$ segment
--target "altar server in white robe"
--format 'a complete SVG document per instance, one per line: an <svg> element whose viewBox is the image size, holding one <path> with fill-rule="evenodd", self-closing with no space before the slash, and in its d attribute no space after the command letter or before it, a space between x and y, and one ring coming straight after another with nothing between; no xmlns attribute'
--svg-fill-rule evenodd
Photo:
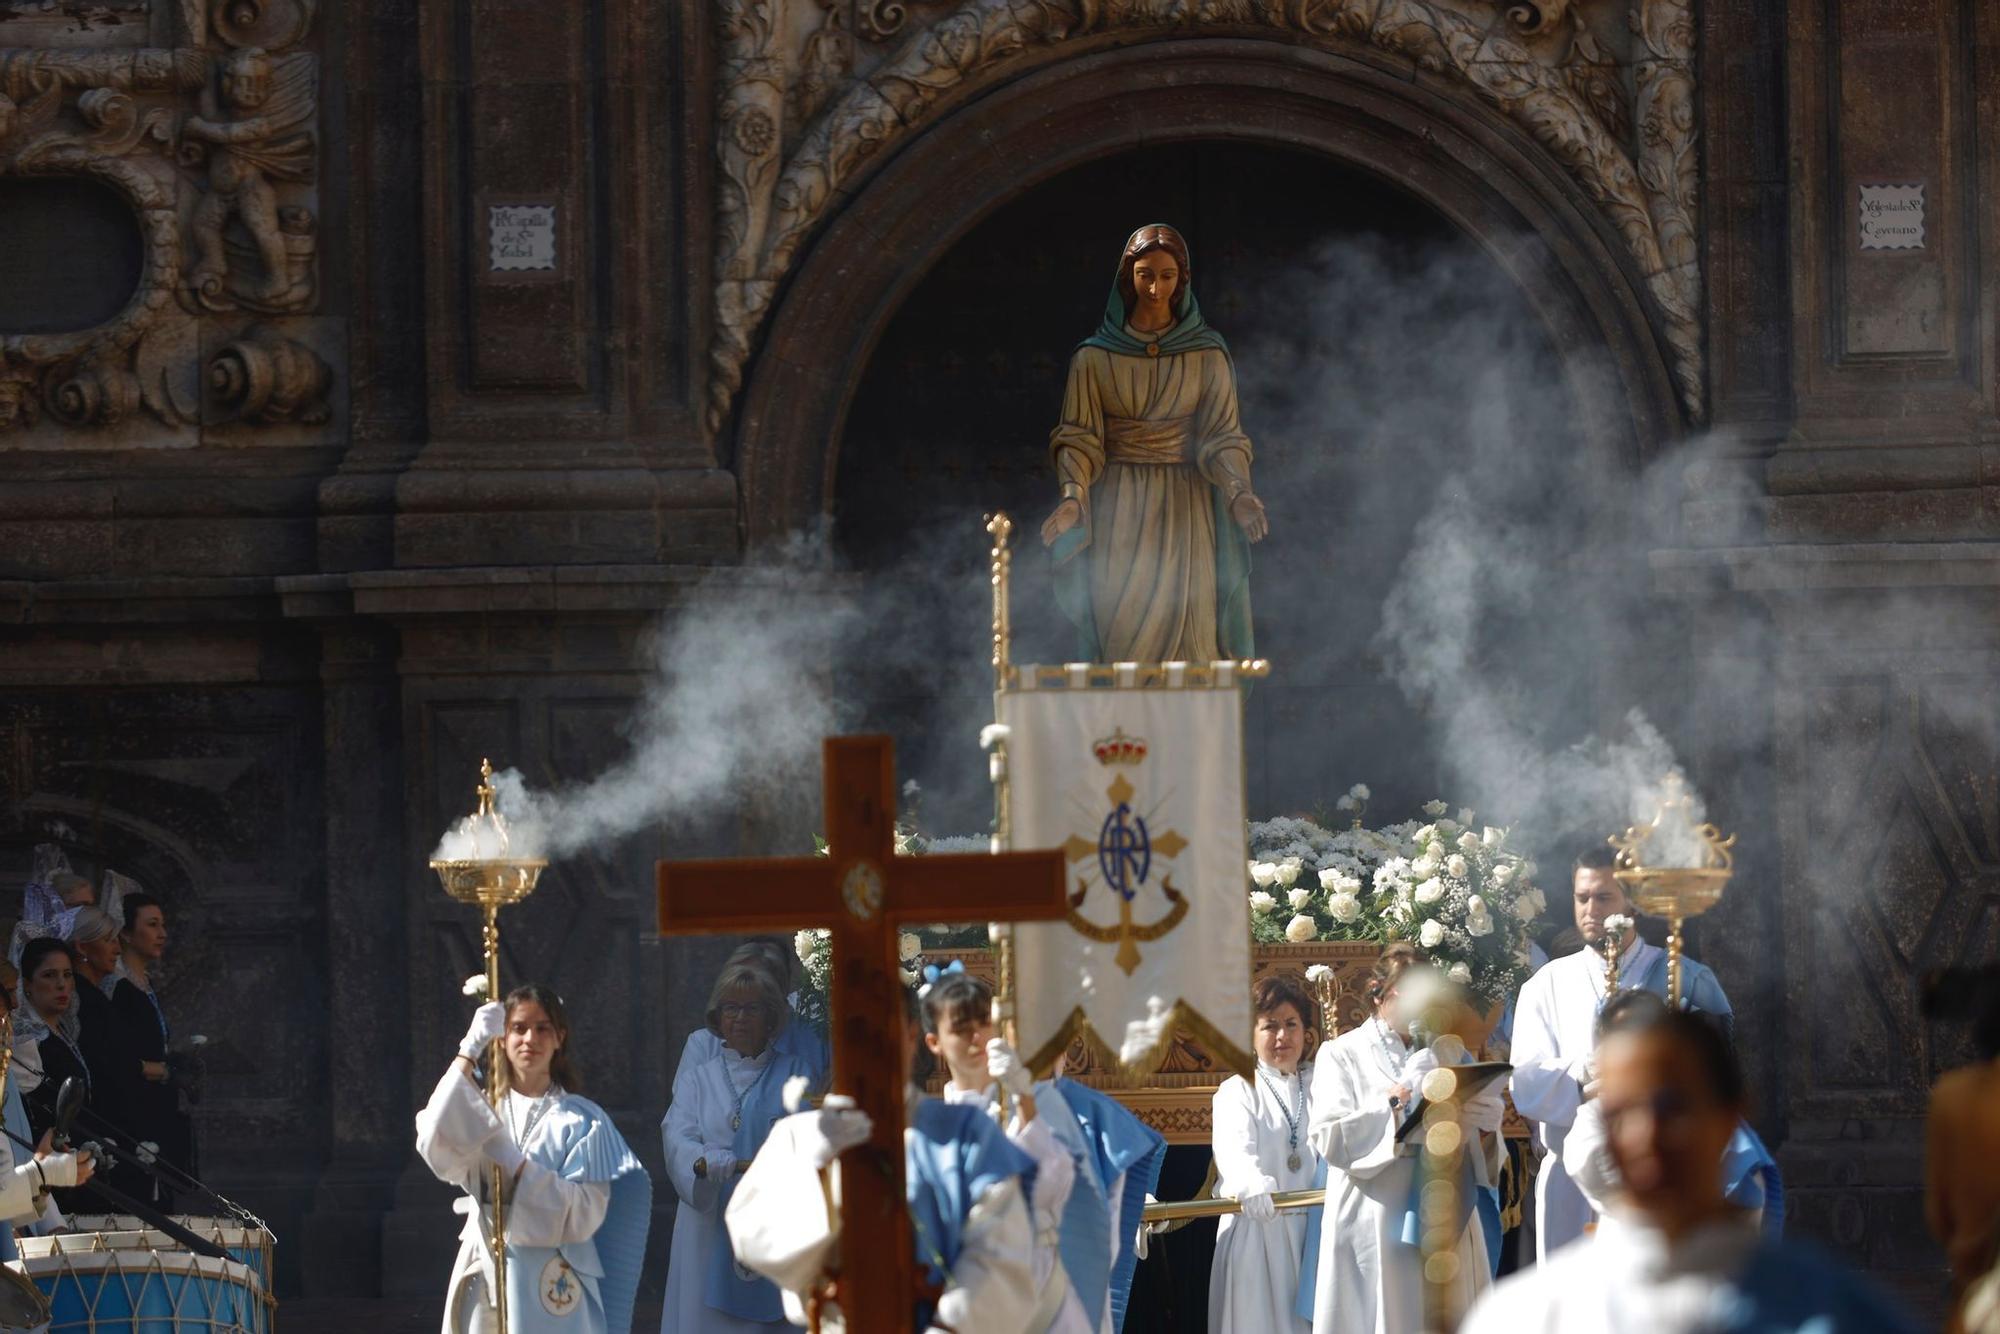
<svg viewBox="0 0 2000 1334"><path fill-rule="evenodd" d="M1093 1334L1093 1325L1067 1281L1060 1250L1062 1218L1077 1177L1077 1162L1053 1134L1047 1119L1039 1115L1033 1078L1006 1042L993 1036L991 988L957 968L943 970L928 964L918 997L926 1048L949 1072L942 1099L948 1104L970 1106L992 1117L1013 1145L1035 1161L1036 1171L1029 1211L1034 1235L1034 1279L1039 1305L1025 1329L1029 1334Z"/></svg>
<svg viewBox="0 0 2000 1334"><path fill-rule="evenodd" d="M1360 1025L1320 1048L1315 1059L1310 1093L1311 1143L1327 1164L1327 1199L1323 1208L1313 1305L1312 1334L1409 1334L1424 1327L1422 1257L1414 1230L1418 1158L1417 1142L1397 1143L1395 1133L1424 1077L1441 1063L1432 1047L1412 1044L1404 988L1431 972L1416 947L1400 941L1384 949L1368 988L1376 1012ZM1491 1283L1483 1233L1468 1191L1458 1255L1455 1301L1460 1310ZM1465 1132L1498 1132L1504 1109L1496 1083L1461 1106Z"/></svg>
<svg viewBox="0 0 2000 1334"><path fill-rule="evenodd" d="M1596 1018L1606 996L1605 924L1612 916L1629 916L1633 910L1612 871L1612 852L1607 848L1586 852L1574 868L1572 897L1576 926L1587 948L1548 963L1523 984L1513 1021L1511 1090L1516 1109L1535 1126L1537 1140L1546 1152L1536 1182L1536 1245L1538 1261L1584 1233L1593 1214L1562 1164L1562 1146L1592 1077ZM1628 932L1619 961L1619 987L1666 994L1666 952ZM1732 1011L1713 973L1695 960L1682 959L1682 994L1689 1005L1727 1021Z"/></svg>
<svg viewBox="0 0 2000 1334"><path fill-rule="evenodd" d="M1598 1091L1622 1188L1619 1226L1601 1231L1504 1280L1469 1313L1461 1334L1906 1334L1914 1325L1842 1265L1809 1249L1765 1236L1747 1212L1729 1204L1716 1166L1740 1122L1746 1100L1741 1076L1719 1024L1706 1014L1661 1014L1650 1026L1609 1035L1599 1056Z"/></svg>
<svg viewBox="0 0 2000 1334"><path fill-rule="evenodd" d="M1004 1128L1010 1140L1034 1160L1037 1168L1032 1202L1037 1244L1036 1270L1041 1302L1030 1331L1053 1330L1065 1334L1113 1334L1121 1328L1139 1255L1125 1228L1134 1228L1165 1159L1165 1139L1109 1096L1068 1078L1035 1081L1008 1043L992 1035L993 990L954 963L942 970L927 964L920 1000L927 1049L949 1071L944 1100L980 1107L999 1122L1001 1088L1006 1089L1011 1109Z"/></svg>
<svg viewBox="0 0 2000 1334"><path fill-rule="evenodd" d="M730 1197L773 1124L784 1115L783 1088L794 1076L816 1083L822 1070L804 1049L784 1041L792 1016L779 979L764 963L739 951L716 977L706 1012L706 1027L689 1036L675 1074L672 1100L661 1127L666 1170L679 1200L670 1249L661 1334L756 1334L784 1323L782 1301L776 1285L734 1264L723 1219Z"/></svg>
<svg viewBox="0 0 2000 1334"><path fill-rule="evenodd" d="M1307 1334L1311 1323L1294 1312L1308 1210L1276 1210L1273 1194L1312 1188L1322 1160L1310 1142L1310 1063L1301 1063L1314 1006L1300 980L1285 973L1262 978L1253 990L1255 1073L1251 1079L1233 1075L1218 1088L1212 1102L1212 1148L1217 1177L1215 1195L1239 1200L1242 1214L1221 1218L1211 1267L1208 1334Z"/></svg>
<svg viewBox="0 0 2000 1334"><path fill-rule="evenodd" d="M934 1310L919 1307L917 1327L938 1334L1023 1334L1038 1308L1031 1209L1034 1162L1010 1143L981 1108L925 1098L912 1088L910 1122L904 1135L907 1194L917 1234L919 1272L945 1287ZM823 1281L841 1237L832 1204L840 1199L841 1154L867 1142L873 1123L848 1100L834 1095L820 1109L795 1113L777 1122L730 1201L725 1217L737 1261L778 1283L790 1322L806 1324L805 1296ZM821 1307L822 1330L834 1334L847 1328L836 1304ZM859 1238L850 1244L880 1244L873 1238Z"/></svg>
<svg viewBox="0 0 2000 1334"><path fill-rule="evenodd" d="M1563 1167L1592 1210L1595 1234L1617 1228L1623 1211L1623 1183L1618 1173L1610 1130L1594 1086L1586 1086L1585 1097L1565 1138L1562 1153ZM1783 1235L1785 1199L1782 1177L1775 1160L1747 1120L1740 1123L1725 1150L1718 1169L1727 1202L1744 1211L1764 1235L1775 1240ZM1621 990L1607 1002L1598 1022L1600 1054L1607 1038L1621 1031L1649 1026L1667 1012L1666 1001L1650 992Z"/></svg>
<svg viewBox="0 0 2000 1334"><path fill-rule="evenodd" d="M532 983L478 1009L454 1059L416 1120L418 1153L439 1179L466 1192L454 1209L467 1217L446 1297L442 1334L483 1334L496 1328L490 1182L492 1167L499 1166L505 1183L506 1302L509 1334L628 1334L650 1217L651 1181L602 1108L575 1093L580 1081L569 1055L570 1028L561 1000L552 989ZM501 1092L496 1106L480 1089L476 1061L491 1046L488 1059L501 1062Z"/></svg>

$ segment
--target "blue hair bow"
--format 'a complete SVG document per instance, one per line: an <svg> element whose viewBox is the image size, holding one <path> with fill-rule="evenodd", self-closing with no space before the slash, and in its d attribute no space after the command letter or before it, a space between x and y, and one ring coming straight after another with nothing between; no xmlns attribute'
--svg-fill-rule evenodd
<svg viewBox="0 0 2000 1334"><path fill-rule="evenodd" d="M944 976L952 974L963 974L965 970L962 961L955 959L942 968L932 964L925 964L920 972L924 981L919 993L926 992Z"/></svg>

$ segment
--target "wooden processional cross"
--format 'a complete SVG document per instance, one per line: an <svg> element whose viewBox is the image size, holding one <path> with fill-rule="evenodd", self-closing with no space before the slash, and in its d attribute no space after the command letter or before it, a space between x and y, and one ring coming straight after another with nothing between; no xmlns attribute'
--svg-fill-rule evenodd
<svg viewBox="0 0 2000 1334"><path fill-rule="evenodd" d="M847 1156L842 1178L839 1302L848 1330L875 1334L911 1330L919 1271L904 1185L905 1087L914 1038L906 1034L897 937L906 924L1061 919L1067 908L1061 852L895 856L896 793L892 741L886 737L827 738L824 753L824 803L829 853L823 857L665 862L658 864L658 909L661 934L754 933L830 926L832 967L829 1002L833 1090L853 1097L874 1123L870 1143Z"/></svg>

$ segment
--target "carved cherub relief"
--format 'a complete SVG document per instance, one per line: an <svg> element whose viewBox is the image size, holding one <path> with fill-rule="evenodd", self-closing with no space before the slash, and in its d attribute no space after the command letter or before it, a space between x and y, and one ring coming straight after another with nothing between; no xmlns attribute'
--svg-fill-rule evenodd
<svg viewBox="0 0 2000 1334"><path fill-rule="evenodd" d="M187 279L188 291L201 306L218 310L240 305L262 310L297 309L312 300L312 218L306 209L280 207L273 182L308 182L314 174L316 147L312 124L315 114L314 61L304 52L275 59L258 47L231 52L220 64L218 116L193 116L182 127L182 139L209 145L206 193L194 210L189 229L194 255ZM228 224L234 217L247 235L259 269L252 274L233 268Z"/></svg>

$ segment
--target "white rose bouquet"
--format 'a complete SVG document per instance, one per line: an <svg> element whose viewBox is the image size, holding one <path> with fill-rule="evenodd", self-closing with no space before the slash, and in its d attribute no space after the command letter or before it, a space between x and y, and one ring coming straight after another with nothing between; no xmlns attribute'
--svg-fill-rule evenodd
<svg viewBox="0 0 2000 1334"><path fill-rule="evenodd" d="M1432 802L1423 809L1433 820L1412 830L1408 853L1387 860L1374 872L1373 889L1385 936L1415 940L1444 974L1460 984L1477 1000L1491 1005L1511 999L1527 976L1526 953L1529 923L1547 906L1542 892L1534 886L1535 863L1510 848L1506 829L1473 827L1473 811L1460 809L1457 821L1447 817L1444 802Z"/></svg>
<svg viewBox="0 0 2000 1334"><path fill-rule="evenodd" d="M1362 829L1358 817L1370 795L1366 785L1357 784L1336 803L1341 811L1357 813L1353 828L1334 832L1309 819L1282 817L1250 824L1249 895L1254 939L1261 943L1309 943L1313 941L1374 941L1384 939L1379 913L1367 889L1378 866L1407 849L1409 826L1393 826L1380 830Z"/></svg>

